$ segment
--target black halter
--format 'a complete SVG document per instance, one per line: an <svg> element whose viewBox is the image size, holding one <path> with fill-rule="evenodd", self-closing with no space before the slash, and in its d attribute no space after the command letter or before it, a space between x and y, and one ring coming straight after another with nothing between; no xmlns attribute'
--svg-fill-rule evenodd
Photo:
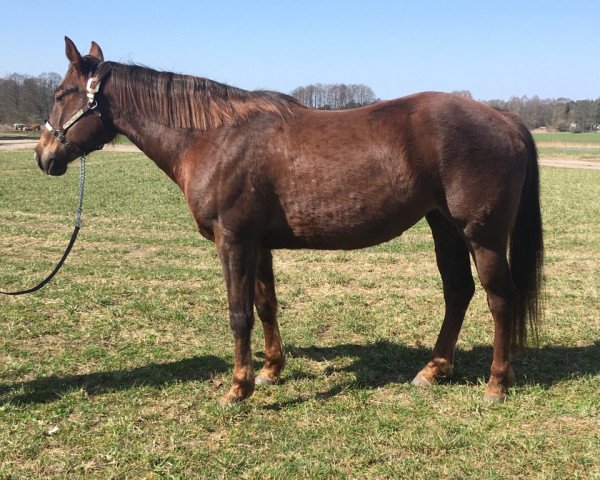
<svg viewBox="0 0 600 480"><path fill-rule="evenodd" d="M88 113L92 112L101 118L101 113L98 109L98 104L95 98L96 93L99 91L101 83L97 77L89 77L86 87L88 102L84 107L80 109L63 124L61 128L55 128L47 120L45 123L45 127L60 143L73 150L80 156L86 155L93 151L102 149L103 145L99 145L91 149L85 150L67 141L66 136L68 130L76 123Z"/></svg>

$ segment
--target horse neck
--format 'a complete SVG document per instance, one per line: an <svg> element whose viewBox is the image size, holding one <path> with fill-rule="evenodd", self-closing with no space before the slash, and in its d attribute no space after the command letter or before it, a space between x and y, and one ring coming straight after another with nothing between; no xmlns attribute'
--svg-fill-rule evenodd
<svg viewBox="0 0 600 480"><path fill-rule="evenodd" d="M256 113L267 113L283 117L293 114L292 110L299 105L291 98L269 92L249 92L203 78L156 71L142 67L106 62L103 68L110 70L103 92L107 99L111 118L118 132L128 137L152 160L183 188L184 176L187 169L182 164L187 150L193 144L200 151L218 138L220 129L250 120Z"/></svg>
<svg viewBox="0 0 600 480"><path fill-rule="evenodd" d="M117 108L116 111L123 112L113 116L112 120L118 132L131 140L146 156L152 160L173 180L181 186L183 181L182 176L182 159L185 151L191 142L191 135L189 131L167 127L159 124L135 112Z"/></svg>
<svg viewBox="0 0 600 480"><path fill-rule="evenodd" d="M109 117L117 132L125 136L130 140L149 158L182 188L184 183L182 162L185 152L192 143L201 141L202 132L197 132L186 129L169 127L159 123L136 107L136 99L133 97L127 101L123 101L123 96L113 95L109 79L103 92L107 100Z"/></svg>

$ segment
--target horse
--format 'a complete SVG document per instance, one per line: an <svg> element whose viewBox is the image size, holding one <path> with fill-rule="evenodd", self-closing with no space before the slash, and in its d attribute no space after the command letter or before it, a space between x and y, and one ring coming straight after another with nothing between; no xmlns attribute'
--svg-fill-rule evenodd
<svg viewBox="0 0 600 480"><path fill-rule="evenodd" d="M73 42L65 36L68 71L56 91L54 108L34 152L39 167L49 175L64 175L69 162L108 143L118 134L124 134L181 188L201 235L215 243L226 286L229 319L234 341L233 383L221 400L225 404L242 401L252 395L256 386L277 384L285 364L285 352L278 327L272 249L359 249L392 240L424 217L431 228L443 289L446 313L429 362L416 375L412 383L426 388L450 377L453 372L455 347L466 311L475 290L470 260L472 256L494 323L493 358L484 398L491 402L504 401L514 380L511 354L536 336L542 313L543 238L537 149L530 132L516 116L469 99L443 93L425 92L346 111L320 111L305 106L289 95L268 91L247 91L207 79L103 60L102 48L94 41L87 55L82 56ZM264 330L265 350L263 369L255 376L250 342L255 308Z"/></svg>

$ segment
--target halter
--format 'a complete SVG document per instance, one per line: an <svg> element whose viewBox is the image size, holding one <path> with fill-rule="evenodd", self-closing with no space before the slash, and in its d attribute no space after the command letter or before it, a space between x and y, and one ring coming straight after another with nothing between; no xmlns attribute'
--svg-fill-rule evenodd
<svg viewBox="0 0 600 480"><path fill-rule="evenodd" d="M52 126L49 121L45 121L45 127L60 143L73 150L83 157L92 151L102 149L102 144L90 150L85 151L79 147L66 141L66 135L68 130L89 112L92 112L101 118L101 112L97 110L98 106L97 100L95 98L96 93L99 91L101 84L97 77L89 77L86 87L88 102L84 107L80 109L63 124L61 128L57 129Z"/></svg>

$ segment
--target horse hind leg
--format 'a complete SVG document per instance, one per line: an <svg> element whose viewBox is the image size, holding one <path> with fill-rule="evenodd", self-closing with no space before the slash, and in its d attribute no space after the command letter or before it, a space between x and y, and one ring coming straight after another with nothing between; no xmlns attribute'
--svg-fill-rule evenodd
<svg viewBox="0 0 600 480"><path fill-rule="evenodd" d="M506 243L501 241L482 243L472 242L474 258L480 281L487 294L488 305L494 319L494 334L493 357L490 378L486 388L484 398L490 402L497 402L505 400L508 388L514 383L514 375L511 364L511 349L514 324L514 302L516 289L512 280L509 266L506 256Z"/></svg>
<svg viewBox="0 0 600 480"><path fill-rule="evenodd" d="M475 288L471 271L469 253L466 243L456 227L438 211L432 211L426 217L434 238L437 265L442 278L445 304L445 313L443 323L433 351L432 358L428 363L416 376L413 381L413 385L428 387L452 376L453 371L455 346L460 332L467 308L474 293Z"/></svg>
<svg viewBox="0 0 600 480"><path fill-rule="evenodd" d="M255 289L255 306L263 327L265 344L265 356L264 365L260 373L256 378L256 384L261 385L271 385L277 382L285 365L285 351L282 343L277 320L277 303L271 251L267 250L262 250L259 257Z"/></svg>

